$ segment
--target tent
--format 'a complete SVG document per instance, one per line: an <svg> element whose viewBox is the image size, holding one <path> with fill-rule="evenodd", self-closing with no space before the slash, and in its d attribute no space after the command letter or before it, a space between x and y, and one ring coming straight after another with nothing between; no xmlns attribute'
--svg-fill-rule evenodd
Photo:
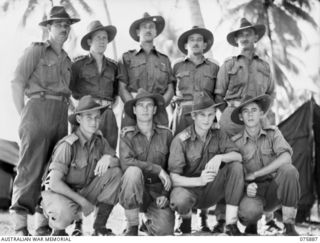
<svg viewBox="0 0 320 243"><path fill-rule="evenodd" d="M15 174L15 168L18 162L19 148L19 147L17 143L2 139L0 139L0 195L0 209L4 209L7 210L11 204L12 185Z"/></svg>
<svg viewBox="0 0 320 243"><path fill-rule="evenodd" d="M294 165L298 170L301 189L301 196L298 207L298 213L296 222L304 222L310 215L310 210L313 205L315 200L315 196L320 200L320 120L320 107L315 102L313 98L300 107L289 117L278 125L282 133L293 149L293 155L292 160Z"/></svg>

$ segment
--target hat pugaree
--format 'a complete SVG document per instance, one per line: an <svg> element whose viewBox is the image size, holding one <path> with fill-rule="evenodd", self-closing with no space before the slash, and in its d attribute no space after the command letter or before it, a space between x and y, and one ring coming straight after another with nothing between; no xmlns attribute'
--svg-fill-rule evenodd
<svg viewBox="0 0 320 243"><path fill-rule="evenodd" d="M265 25L261 24L252 25L246 18L242 18L240 22L240 27L237 29L231 32L227 35L227 41L233 46L238 47L238 44L235 39L236 36L240 31L248 29L254 29L255 32L258 36L258 41L262 38L265 33L266 29Z"/></svg>
<svg viewBox="0 0 320 243"><path fill-rule="evenodd" d="M103 26L99 20L95 20L95 21L90 22L87 28L88 33L82 37L81 42L81 46L84 50L88 50L90 49L90 45L89 47L87 40L91 38L92 34L97 31L102 30L106 31L108 36L108 43L112 41L115 38L117 31L116 27L112 25L104 26Z"/></svg>
<svg viewBox="0 0 320 243"><path fill-rule="evenodd" d="M132 23L129 29L129 33L132 38L136 41L139 42L139 37L137 34L136 30L139 28L140 24L146 21L151 21L155 23L156 27L157 34L155 35L157 36L162 32L165 26L165 21L163 17L161 16L150 16L150 14L146 12L146 13L143 14L143 17L137 20Z"/></svg>
<svg viewBox="0 0 320 243"><path fill-rule="evenodd" d="M71 18L69 14L68 14L63 6L55 6L51 8L48 19L43 21L39 23L39 25L44 27L51 22L57 20L67 20L71 22L71 24L73 24L80 21L80 19L78 18Z"/></svg>
<svg viewBox="0 0 320 243"><path fill-rule="evenodd" d="M189 36L196 33L202 35L204 39L204 43L205 41L207 43L207 47L205 48L203 52L205 53L210 50L214 42L214 38L212 32L205 28L201 28L197 26L193 26L190 30L186 31L180 35L179 39L178 40L178 47L181 52L187 55L187 51L185 48L185 43L187 43L188 39Z"/></svg>
<svg viewBox="0 0 320 243"><path fill-rule="evenodd" d="M68 119L70 123L74 125L78 125L79 124L76 119L76 115L81 114L81 113L96 110L100 110L101 114L102 113L107 109L109 105L103 106L102 106L94 101L93 97L90 95L85 95L87 96L83 96L79 101L78 105L75 110L73 114L69 115Z"/></svg>
<svg viewBox="0 0 320 243"><path fill-rule="evenodd" d="M186 113L184 114L188 114L193 112L197 112L208 109L209 108L214 108L219 106L223 104L225 102L215 103L215 102L211 96L205 91L200 91L202 92L196 92L193 97L192 111Z"/></svg>
<svg viewBox="0 0 320 243"><path fill-rule="evenodd" d="M235 108L231 114L231 119L234 123L242 125L244 124L244 122L240 120L239 115L241 112L242 108L248 104L253 102L258 103L263 112L265 113L269 110L271 102L271 96L267 95L268 94L264 94L256 97L248 96L250 95L245 96L240 105L236 108Z"/></svg>
<svg viewBox="0 0 320 243"><path fill-rule="evenodd" d="M124 105L124 110L127 115L134 119L136 118L135 114L133 112L133 106L135 106L136 102L141 99L150 98L154 100L155 104L157 107L162 106L164 106L165 102L163 97L162 96L158 94L154 94L147 91L142 88L139 88L136 96L134 99L127 101Z"/></svg>

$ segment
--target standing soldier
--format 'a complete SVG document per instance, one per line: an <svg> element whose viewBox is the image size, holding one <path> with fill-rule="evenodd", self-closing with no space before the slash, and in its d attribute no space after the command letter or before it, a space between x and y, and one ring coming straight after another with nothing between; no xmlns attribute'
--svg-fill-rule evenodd
<svg viewBox="0 0 320 243"><path fill-rule="evenodd" d="M116 62L104 56L104 53L108 45L114 38L117 32L116 27L111 25L107 26L104 26L97 20L91 22L88 26L88 33L81 39L81 45L83 49L89 51L89 55L78 57L72 67L72 76L70 88L72 92L72 96L77 100L86 95L90 95L94 98L96 102L102 105L110 105L108 109L105 110L101 117L99 130L101 130L103 134L113 149L116 149L118 134L118 128L112 106L117 94L117 66Z"/></svg>
<svg viewBox="0 0 320 243"><path fill-rule="evenodd" d="M173 66L173 74L177 81L175 91L176 95L175 102L176 107L174 112L173 125L173 131L175 135L182 131L187 127L192 124L193 121L190 114L194 92L205 91L214 97L214 90L219 66L207 58L204 57L204 53L209 51L213 44L214 38L212 33L207 29L194 26L193 28L183 33L178 40L178 47L180 51L186 55L186 57L177 60Z"/></svg>
<svg viewBox="0 0 320 243"><path fill-rule="evenodd" d="M176 89L175 108L173 119L172 128L174 135L176 135L193 123L190 112L191 110L194 92L206 91L213 99L214 95L214 90L219 66L209 59L204 57L204 53L208 52L212 47L214 40L213 34L207 29L194 26L193 28L183 33L178 40L178 47L180 51L186 55L186 57L177 60L173 66L173 74L177 81L175 91ZM206 223L207 215L206 210L202 210L200 214L201 220L201 231L210 231ZM184 228L190 228L190 226L185 226L185 222L183 221L180 230L184 233Z"/></svg>
<svg viewBox="0 0 320 243"><path fill-rule="evenodd" d="M245 125L244 129L239 133L235 135L232 139L239 148L244 160L244 168L246 184L245 196L241 201L239 208L239 218L242 223L247 226L245 232L251 234L257 234L257 222L261 217L264 211L268 212L272 212L280 206L282 206L282 215L284 226L284 234L297 236L298 234L295 229L295 220L297 211L297 207L300 195L299 174L297 170L292 164L291 158L292 154L292 149L283 136L277 127L268 125L263 127L259 121L268 110L271 102L270 96L266 95L261 95L256 97L246 96L238 108L233 111L231 115L232 121L237 124Z"/></svg>
<svg viewBox="0 0 320 243"><path fill-rule="evenodd" d="M223 130L231 137L241 131L243 126L232 122L231 118L231 114L234 109L239 106L240 102L246 95L255 96L263 94L268 94L273 97L275 96L274 89L274 82L271 77L269 64L263 60L256 54L255 47L255 43L259 41L263 36L266 29L264 25L259 24L253 25L246 19L242 18L239 28L231 32L227 35L227 40L232 46L239 47L240 53L239 55L231 57L224 62L219 71L215 91L214 90L216 102L227 101L227 107L221 105L222 114L219 123L222 130ZM224 226L224 208L222 203L219 203L216 208L216 214L218 222L213 231L215 233L221 233Z"/></svg>
<svg viewBox="0 0 320 243"><path fill-rule="evenodd" d="M140 88L135 99L130 100L125 103L124 109L127 115L136 120L136 125L123 128L121 133L120 148L120 160L121 166L124 171L119 199L120 203L124 208L127 221L127 228L124 235L138 235L139 214L139 210L145 213L146 220L143 224L143 228L151 235L173 235L174 223L174 215L169 206L169 191L171 187L171 181L169 176L166 171L170 145L172 138L172 133L167 127L155 124L153 120L160 107L164 105L164 100L162 96L158 94L152 94Z"/></svg>
<svg viewBox="0 0 320 243"><path fill-rule="evenodd" d="M261 39L265 32L265 26L260 24L252 25L247 19L243 18L241 20L240 28L231 32L227 36L227 40L232 46L239 47L241 53L237 56L234 56L226 60L219 70L217 82L214 93L215 93L217 102L226 101L228 105L224 110L219 121L222 130L223 130L230 136L234 135L242 129L241 125L233 123L230 117L233 110L239 105L241 100L247 95L253 96L254 97L263 94L269 94L270 96L274 96L274 82L271 77L269 64L260 58L255 51L255 43Z"/></svg>
<svg viewBox="0 0 320 243"><path fill-rule="evenodd" d="M184 130L173 139L170 149L169 166L169 170L173 185L173 189L170 196L170 207L185 217L184 221L191 221L191 212L192 208L207 208L213 206L224 198L226 202L226 227L225 232L229 235L239 235L241 234L236 224L237 222L238 206L243 193L244 182L243 173L243 168L240 162L242 158L235 145L223 131L212 127L215 116L216 109L219 105L214 102L209 95L204 92L200 92L195 95L191 113L194 123ZM220 169L221 163L226 164Z"/></svg>
<svg viewBox="0 0 320 243"><path fill-rule="evenodd" d="M59 140L67 134L68 122L67 123L69 97L71 93L69 87L70 79L71 61L66 53L62 48L69 35L71 25L79 21L77 18L71 18L63 6L56 6L51 9L49 18L38 25L48 28L49 34L49 38L46 42L34 43L25 51L17 66L12 84L12 90L14 103L18 112L21 116L21 121L19 129L19 135L21 140L19 164L17 168L18 172L14 182L12 204L11 209L14 213L14 229L18 235L28 235L27 215L35 213L40 196L41 182L41 178L54 146ZM36 233L38 235L46 235L50 233L50 229L46 222L39 222L39 217ZM24 98L25 94L29 99L25 105ZM36 214L40 217L44 215Z"/></svg>
<svg viewBox="0 0 320 243"><path fill-rule="evenodd" d="M174 93L173 84L174 78L172 74L171 65L168 57L155 49L154 40L163 30L165 25L165 20L160 16L151 16L147 13L145 13L142 18L133 22L129 30L131 37L140 44L140 48L136 50L131 50L123 54L122 58L119 62L119 93L121 98L124 103L134 98L139 88L142 88L151 93L159 94L163 96L165 103L165 107L160 107L154 120L157 123L163 125L168 126L168 115L165 108L170 103ZM121 127L123 127L135 124L135 121L129 117L124 112Z"/></svg>

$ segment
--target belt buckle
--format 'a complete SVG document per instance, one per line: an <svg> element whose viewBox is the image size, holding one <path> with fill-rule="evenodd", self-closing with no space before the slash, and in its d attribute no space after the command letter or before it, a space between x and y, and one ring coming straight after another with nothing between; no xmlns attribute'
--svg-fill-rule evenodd
<svg viewBox="0 0 320 243"><path fill-rule="evenodd" d="M150 178L146 178L146 180L148 184L152 184L152 179Z"/></svg>
<svg viewBox="0 0 320 243"><path fill-rule="evenodd" d="M43 91L41 91L40 94L39 94L41 99L45 100L46 99L45 94L45 92Z"/></svg>

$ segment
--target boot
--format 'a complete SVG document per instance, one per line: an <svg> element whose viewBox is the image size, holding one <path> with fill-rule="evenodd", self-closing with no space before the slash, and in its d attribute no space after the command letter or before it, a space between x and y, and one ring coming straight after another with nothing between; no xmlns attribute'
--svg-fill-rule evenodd
<svg viewBox="0 0 320 243"><path fill-rule="evenodd" d="M238 228L236 223L232 224L229 224L225 226L225 233L230 236L241 236L242 234Z"/></svg>
<svg viewBox="0 0 320 243"><path fill-rule="evenodd" d="M52 229L47 225L42 226L38 227L35 231L35 236L50 236L52 233Z"/></svg>
<svg viewBox="0 0 320 243"><path fill-rule="evenodd" d="M295 226L294 224L286 223L284 223L284 233L282 234L289 236L299 236L298 232L296 231Z"/></svg>
<svg viewBox="0 0 320 243"><path fill-rule="evenodd" d="M41 209L40 211L38 207L36 214L35 212L35 226L36 224L35 236L49 236L52 234L52 230L49 226L48 224L48 220L44 215Z"/></svg>
<svg viewBox="0 0 320 243"><path fill-rule="evenodd" d="M61 230L53 230L51 236L70 236L66 233L65 229Z"/></svg>
<svg viewBox="0 0 320 243"><path fill-rule="evenodd" d="M186 234L191 233L191 225L192 219L191 217L185 218L182 217L182 221L179 227L179 228L176 229L176 233Z"/></svg>
<svg viewBox="0 0 320 243"><path fill-rule="evenodd" d="M82 223L83 223L82 219L78 219L80 220L75 221L75 226L73 231L71 235L74 236L82 236L83 234L82 227Z"/></svg>
<svg viewBox="0 0 320 243"><path fill-rule="evenodd" d="M126 236L138 236L138 225L134 225L136 226L128 226L123 235Z"/></svg>
<svg viewBox="0 0 320 243"><path fill-rule="evenodd" d="M98 203L97 208L98 208L93 226L94 229L93 236L97 236L114 235L111 229L107 229L106 226L107 221L112 210L114 206L104 203Z"/></svg>
<svg viewBox="0 0 320 243"><path fill-rule="evenodd" d="M211 232L211 231L208 226L207 223L207 209L201 209L199 216L200 218L200 231L205 232Z"/></svg>
<svg viewBox="0 0 320 243"><path fill-rule="evenodd" d="M271 231L275 230L277 231L281 231L282 229L276 224L274 220L270 220L270 221L266 223L266 226L268 226L267 231L271 232Z"/></svg>
<svg viewBox="0 0 320 243"><path fill-rule="evenodd" d="M225 222L225 220L224 219L220 219L214 227L212 231L212 233L216 234L220 234L224 232Z"/></svg>
<svg viewBox="0 0 320 243"><path fill-rule="evenodd" d="M257 224L250 224L246 227L245 232L245 234L248 235L258 235L257 228Z"/></svg>
<svg viewBox="0 0 320 243"><path fill-rule="evenodd" d="M27 227L27 214L24 213L20 214L22 213L13 212L12 215L14 227L15 233L18 236L29 236L30 234Z"/></svg>

